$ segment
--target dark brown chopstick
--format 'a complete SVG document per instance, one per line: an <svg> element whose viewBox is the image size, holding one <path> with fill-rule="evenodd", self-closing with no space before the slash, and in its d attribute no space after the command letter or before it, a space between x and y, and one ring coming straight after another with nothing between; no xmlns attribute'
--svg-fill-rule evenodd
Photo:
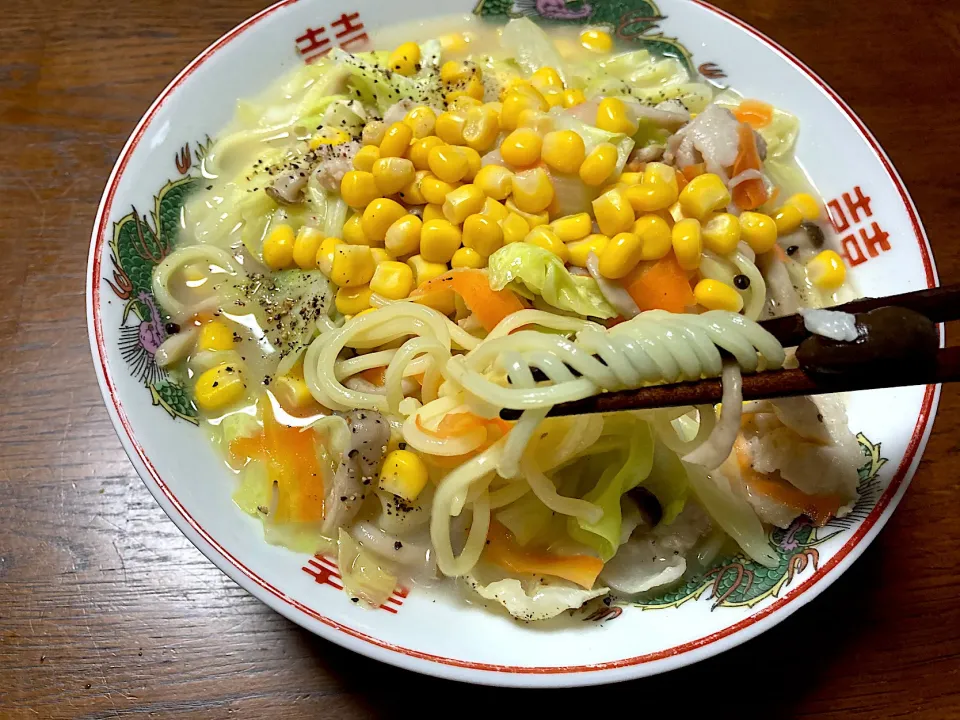
<svg viewBox="0 0 960 720"><path fill-rule="evenodd" d="M960 285L950 285L941 287L890 296L875 298L863 298L826 309L855 314L877 309L881 307L899 307L915 311L936 323L960 319ZM785 347L796 346L811 334L805 329L802 315L797 314L766 320L758 323L776 338Z"/></svg>
<svg viewBox="0 0 960 720"><path fill-rule="evenodd" d="M742 376L743 401L775 398L960 381L960 347L939 349L932 362L889 362L864 367L861 372L830 375L810 373L800 369L779 370ZM719 378L604 393L575 401L554 405L547 416L561 416L630 410L714 404L722 401L722 384ZM859 299L828 309L858 314L884 307L898 307L912 310L937 323L960 319L960 285L952 285L886 297ZM765 320L759 323L785 347L796 346L810 336L800 314ZM503 409L499 416L505 420L517 420L521 414L520 410Z"/></svg>
<svg viewBox="0 0 960 720"><path fill-rule="evenodd" d="M960 347L943 348L937 353L935 363L925 367L906 368L902 366L886 365L873 372L840 375L835 377L814 377L799 369L791 369L743 375L743 401L771 399L775 398L960 381ZM549 411L548 416L561 416L720 403L722 398L722 384L718 378L605 393L580 400L557 404ZM503 420L517 420L522 411L505 409L499 414Z"/></svg>

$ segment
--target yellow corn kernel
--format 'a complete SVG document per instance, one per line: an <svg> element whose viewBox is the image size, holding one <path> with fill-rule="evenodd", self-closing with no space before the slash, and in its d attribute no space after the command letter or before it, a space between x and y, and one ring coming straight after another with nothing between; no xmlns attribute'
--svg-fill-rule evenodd
<svg viewBox="0 0 960 720"><path fill-rule="evenodd" d="M323 127L310 140L308 144L311 150L316 150L323 146L341 145L351 140L351 136L347 133L337 128Z"/></svg>
<svg viewBox="0 0 960 720"><path fill-rule="evenodd" d="M456 225L462 224L468 216L482 211L486 199L483 193L476 185L466 184L455 189L447 194L443 206L444 215L447 220Z"/></svg>
<svg viewBox="0 0 960 720"><path fill-rule="evenodd" d="M529 79L532 86L542 93L548 89L562 91L565 86L560 75L556 69L548 66L544 66L535 71Z"/></svg>
<svg viewBox="0 0 960 720"><path fill-rule="evenodd" d="M394 157L404 157L408 150L413 137L413 132L410 127L402 122L395 122L386 129L384 136L379 146L381 158Z"/></svg>
<svg viewBox="0 0 960 720"><path fill-rule="evenodd" d="M423 222L428 222L435 219L445 219L442 208L442 204L427 203L424 207L422 217Z"/></svg>
<svg viewBox="0 0 960 720"><path fill-rule="evenodd" d="M341 181L340 189L343 200L349 205L356 208L364 207L377 198L382 196L372 172L353 170L345 173ZM382 159L376 162L383 162Z"/></svg>
<svg viewBox="0 0 960 720"><path fill-rule="evenodd" d="M397 202L388 198L378 198L369 204L364 210L362 217L362 228L365 236L371 241L382 244L385 238L386 231L394 222L407 214L407 210Z"/></svg>
<svg viewBox="0 0 960 720"><path fill-rule="evenodd" d="M588 257L591 252L599 256L610 242L610 238L602 234L592 234L581 240L567 244L569 255L569 264L586 269Z"/></svg>
<svg viewBox="0 0 960 720"><path fill-rule="evenodd" d="M598 53L609 53L613 45L613 40L610 34L602 30L596 29L588 29L581 32L579 37L581 45L588 50Z"/></svg>
<svg viewBox="0 0 960 720"><path fill-rule="evenodd" d="M465 114L469 109L481 106L483 104L481 100L474 98L462 92L448 94L446 98L446 107L448 111L459 111Z"/></svg>
<svg viewBox="0 0 960 720"><path fill-rule="evenodd" d="M720 177L712 173L705 173L692 178L679 194L680 208L685 216L703 219L711 212L725 208L731 201L730 193Z"/></svg>
<svg viewBox="0 0 960 720"><path fill-rule="evenodd" d="M412 214L407 214L394 222L388 229L385 236L385 248L395 256L411 255L419 251L420 239L423 222L420 218Z"/></svg>
<svg viewBox="0 0 960 720"><path fill-rule="evenodd" d="M440 69L440 76L443 83L452 84L465 81L475 74L477 68L471 63L464 61L455 61L451 60L443 63Z"/></svg>
<svg viewBox="0 0 960 720"><path fill-rule="evenodd" d="M420 245L420 255L425 261L433 263L446 263L450 261L454 253L461 245L461 231L459 227L445 219L438 219L424 223L421 230Z"/></svg>
<svg viewBox="0 0 960 720"><path fill-rule="evenodd" d="M528 213L538 213L544 211L550 205L554 198L554 188L546 171L541 167L538 167L516 173L512 183L512 199L518 208Z"/></svg>
<svg viewBox="0 0 960 720"><path fill-rule="evenodd" d="M846 270L842 259L839 254L832 250L824 250L808 262L806 266L808 278L817 287L824 290L836 290L845 282Z"/></svg>
<svg viewBox="0 0 960 720"><path fill-rule="evenodd" d="M440 114L437 118L435 130L438 137L449 145L464 145L463 131L466 121L466 115L462 112L454 112L448 111Z"/></svg>
<svg viewBox="0 0 960 720"><path fill-rule="evenodd" d="M421 58L420 46L413 42L405 42L397 47L388 57L387 66L390 71L405 76L409 76L413 75L418 71Z"/></svg>
<svg viewBox="0 0 960 720"><path fill-rule="evenodd" d="M423 205L427 202L422 192L421 187L422 180L431 173L427 171L416 171L412 180L397 193L399 200L408 205Z"/></svg>
<svg viewBox="0 0 960 720"><path fill-rule="evenodd" d="M405 158L397 157L386 157L376 161L373 168L372 174L375 180L377 189L382 196L387 196L399 192L413 180L416 172L411 161Z"/></svg>
<svg viewBox="0 0 960 720"><path fill-rule="evenodd" d="M463 224L462 237L463 246L474 250L486 257L492 254L503 246L503 231L496 218L488 217L482 214L472 214L465 219Z"/></svg>
<svg viewBox="0 0 960 720"><path fill-rule="evenodd" d="M586 98L582 90L576 88L572 88L563 91L562 96L562 101L565 108L573 107L582 104L586 102Z"/></svg>
<svg viewBox="0 0 960 720"><path fill-rule="evenodd" d="M410 110L404 118L403 122L411 129L414 139L421 139L428 136L432 136L435 130L436 120L436 114L433 109L427 106L419 106Z"/></svg>
<svg viewBox="0 0 960 720"><path fill-rule="evenodd" d="M295 239L293 251L293 259L297 266L303 269L313 269L317 267L316 261L317 253L324 238L323 234L319 229L302 226L298 232Z"/></svg>
<svg viewBox="0 0 960 720"><path fill-rule="evenodd" d="M628 108L623 101L618 98L604 98L598 105L595 123L596 127L609 132L625 134L631 136L637 132L638 124L633 118Z"/></svg>
<svg viewBox="0 0 960 720"><path fill-rule="evenodd" d="M321 243L316 255L316 265L328 278L332 273L333 261L335 250L338 245L343 244L343 241L335 237L327 237Z"/></svg>
<svg viewBox="0 0 960 720"><path fill-rule="evenodd" d="M411 451L398 449L391 452L385 457L380 471L379 488L409 502L415 501L424 488L429 480L427 467L421 458L415 453Z"/></svg>
<svg viewBox="0 0 960 720"><path fill-rule="evenodd" d="M795 205L786 204L774 212L773 217L777 230L778 235L786 235L798 229L803 219L801 212Z"/></svg>
<svg viewBox="0 0 960 720"><path fill-rule="evenodd" d="M443 145L444 141L435 135L431 135L414 141L409 148L408 156L417 171L429 170L429 166L428 159L430 150L435 147Z"/></svg>
<svg viewBox="0 0 960 720"><path fill-rule="evenodd" d="M223 351L232 349L234 346L234 340L232 331L222 321L214 320L202 325L199 330L197 341L197 348L200 350L213 351Z"/></svg>
<svg viewBox="0 0 960 720"><path fill-rule="evenodd" d="M816 221L820 215L820 207L818 201L810 193L796 193L786 200L785 205L789 205L798 208L804 221Z"/></svg>
<svg viewBox="0 0 960 720"><path fill-rule="evenodd" d="M284 409L304 409L316 406L316 402L311 393L303 377L290 374L275 377L270 387L271 391Z"/></svg>
<svg viewBox="0 0 960 720"><path fill-rule="evenodd" d="M475 250L467 247L460 247L454 254L451 260L451 267L456 269L465 268L479 269L485 267L487 261L485 257Z"/></svg>
<svg viewBox="0 0 960 720"><path fill-rule="evenodd" d="M199 375L194 387L194 396L199 409L208 413L222 410L234 404L245 395L246 389L242 368L233 362L221 364L207 370Z"/></svg>
<svg viewBox="0 0 960 720"><path fill-rule="evenodd" d="M446 273L448 269L446 263L430 262L423 258L423 256L418 254L408 259L407 264L414 273L414 283L417 288L421 285Z"/></svg>
<svg viewBox="0 0 960 720"><path fill-rule="evenodd" d="M663 218L655 214L647 214L638 218L632 227L632 232L642 239L643 247L640 259L644 261L658 260L666 256L672 247L672 239L671 228Z"/></svg>
<svg viewBox="0 0 960 720"><path fill-rule="evenodd" d="M772 250L776 243L777 235L777 229L774 220L769 215L745 210L739 217L739 221L741 233L741 239L747 243L758 255Z"/></svg>
<svg viewBox="0 0 960 720"><path fill-rule="evenodd" d="M482 160L480 154L474 149L470 147L461 147L461 151L466 155L468 166L467 174L463 177L465 181L472 182L482 167Z"/></svg>
<svg viewBox="0 0 960 720"><path fill-rule="evenodd" d="M513 213L520 215L528 224L531 229L540 225L544 225L549 223L549 214L546 210L538 212L528 212L519 208L512 197L506 200L504 204L507 210Z"/></svg>
<svg viewBox="0 0 960 720"><path fill-rule="evenodd" d="M379 146L386 132L387 128L386 124L381 121L375 120L369 122L364 125L361 135L362 144L366 146L370 145Z"/></svg>
<svg viewBox="0 0 960 720"><path fill-rule="evenodd" d="M451 53L462 53L466 52L472 39L470 34L459 32L455 32L442 35L438 39L440 43L442 52L446 54Z"/></svg>
<svg viewBox="0 0 960 720"><path fill-rule="evenodd" d="M633 209L622 190L616 188L603 193L592 202L593 212L602 233L610 237L622 232L629 231L634 223L635 217Z"/></svg>
<svg viewBox="0 0 960 720"><path fill-rule="evenodd" d="M445 202L447 194L453 191L457 186L446 182L431 174L428 174L421 179L420 186L421 193L428 203L441 205Z"/></svg>
<svg viewBox="0 0 960 720"><path fill-rule="evenodd" d="M370 241L364 233L362 225L362 214L355 212L344 224L342 233L343 239L347 244L356 245L369 245Z"/></svg>
<svg viewBox="0 0 960 720"><path fill-rule="evenodd" d="M542 92L547 103L550 108L563 106L563 94L561 90L544 89Z"/></svg>
<svg viewBox="0 0 960 720"><path fill-rule="evenodd" d="M515 212L509 212L507 216L499 221L503 234L503 240L504 244L522 241L530 231L530 226L526 219Z"/></svg>
<svg viewBox="0 0 960 720"><path fill-rule="evenodd" d="M509 212L503 203L493 199L494 198L486 197L481 214L485 215L493 220L498 222L508 216Z"/></svg>
<svg viewBox="0 0 960 720"><path fill-rule="evenodd" d="M547 165L558 172L570 174L578 171L585 158L585 145L579 134L571 130L560 130L547 133L542 142L541 157Z"/></svg>
<svg viewBox="0 0 960 720"><path fill-rule="evenodd" d="M263 242L262 253L264 263L272 269L276 270L290 268L293 264L293 253L295 241L295 235L293 229L290 225L283 223L274 228Z"/></svg>
<svg viewBox="0 0 960 720"><path fill-rule="evenodd" d="M720 255L728 255L736 249L741 237L740 221L736 216L729 213L717 213L708 218L702 227L702 237L704 246L709 250Z"/></svg>
<svg viewBox="0 0 960 720"><path fill-rule="evenodd" d="M665 209L678 200L678 190L666 183L644 183L642 184L629 186L625 192L627 198L636 213L647 212L652 212Z"/></svg>
<svg viewBox="0 0 960 720"><path fill-rule="evenodd" d="M648 162L645 167L642 174L642 182L653 184L667 184L676 189L678 188L677 173L673 167L660 162Z"/></svg>
<svg viewBox="0 0 960 720"><path fill-rule="evenodd" d="M499 112L495 103L489 103L476 107L472 107L466 111L466 119L463 129L463 137L467 146L479 152L486 152L494 146L499 132Z"/></svg>
<svg viewBox="0 0 960 720"><path fill-rule="evenodd" d="M737 313L743 309L744 302L742 297L735 289L723 282L712 279L703 279L698 282L694 288L694 295L698 304L709 310L722 310Z"/></svg>
<svg viewBox="0 0 960 720"><path fill-rule="evenodd" d="M414 277L412 269L406 263L394 261L387 261L378 264L369 285L371 291L389 299L398 300L406 298L414 288Z"/></svg>
<svg viewBox="0 0 960 720"><path fill-rule="evenodd" d="M588 236L592 230L592 219L589 214L584 212L576 214L564 216L557 219L551 223L551 228L561 241L565 243L582 239Z"/></svg>
<svg viewBox="0 0 960 720"><path fill-rule="evenodd" d="M598 268L601 275L611 279L620 279L629 274L638 264L642 258L643 240L637 235L631 232L621 232L610 238L609 242L603 249L599 255L599 263Z"/></svg>
<svg viewBox="0 0 960 720"><path fill-rule="evenodd" d="M501 102L505 99L508 94L514 90L519 89L526 90L533 87L532 86L529 81L524 78L517 76L510 76L507 80L502 83L499 93L499 95Z"/></svg>
<svg viewBox="0 0 960 720"><path fill-rule="evenodd" d="M428 154L428 165L431 172L437 177L447 183L455 183L461 180L467 173L469 168L466 155L459 147L451 145L440 145L431 149Z"/></svg>
<svg viewBox="0 0 960 720"><path fill-rule="evenodd" d="M604 184L611 176L615 170L618 160L618 152L616 147L610 143L600 143L587 155L579 170L579 176L586 185L593 187L598 187Z"/></svg>
<svg viewBox="0 0 960 720"><path fill-rule="evenodd" d="M503 103L500 116L500 127L505 130L515 130L518 126L521 113L526 110L532 110L544 112L550 108L542 94L531 86L518 86L507 93L503 98Z"/></svg>
<svg viewBox="0 0 960 720"><path fill-rule="evenodd" d="M542 137L535 131L528 128L518 128L509 134L501 143L500 150L503 160L510 165L525 167L535 164L540 158L542 143Z"/></svg>
<svg viewBox="0 0 960 720"><path fill-rule="evenodd" d="M375 162L380 159L380 151L378 146L372 145L365 145L355 155L353 159L353 169L360 171L371 172Z"/></svg>
<svg viewBox="0 0 960 720"><path fill-rule="evenodd" d="M639 172L628 172L630 171L621 173L619 177L616 179L617 183L621 183L626 186L630 186L640 184L643 180L643 173Z"/></svg>
<svg viewBox="0 0 960 720"><path fill-rule="evenodd" d="M485 195L496 200L504 200L512 191L513 172L503 166L491 164L481 168L474 179L474 184L482 190Z"/></svg>
<svg viewBox="0 0 960 720"><path fill-rule="evenodd" d="M556 255L565 263L569 260L570 252L568 248L552 230L547 225L532 228L524 239L524 242L535 245L547 250Z"/></svg>
<svg viewBox="0 0 960 720"><path fill-rule="evenodd" d="M459 100L463 98L471 98L478 101L482 101L485 94L485 89L479 74L475 74L465 81L458 83L452 87L454 88L445 95L445 99L448 104L454 104Z"/></svg>
<svg viewBox="0 0 960 720"><path fill-rule="evenodd" d="M344 315L355 315L369 308L372 291L367 285L353 287L342 287L338 289L335 298L335 304L338 311Z"/></svg>
<svg viewBox="0 0 960 720"><path fill-rule="evenodd" d="M685 270L693 270L699 267L702 251L701 227L699 221L693 218L686 218L676 223L672 230L672 244L679 266Z"/></svg>
<svg viewBox="0 0 960 720"><path fill-rule="evenodd" d="M375 247L371 247L371 251L375 264L378 265L383 262L392 261L396 258L384 248Z"/></svg>
<svg viewBox="0 0 960 720"><path fill-rule="evenodd" d="M342 244L335 247L330 280L340 287L354 287L367 284L372 277L376 266L370 247L362 245L352 245Z"/></svg>

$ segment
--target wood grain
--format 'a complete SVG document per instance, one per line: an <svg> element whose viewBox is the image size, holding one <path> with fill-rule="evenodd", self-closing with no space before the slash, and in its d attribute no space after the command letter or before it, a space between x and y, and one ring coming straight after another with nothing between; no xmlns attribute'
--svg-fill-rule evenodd
<svg viewBox="0 0 960 720"><path fill-rule="evenodd" d="M767 634L725 655L665 676L608 688L544 694L461 688L376 664L309 635L248 596L196 551L150 497L121 450L97 390L86 341L83 288L89 234L100 193L114 160L137 119L170 78L213 39L259 8L256 0L105 3L88 0L50 0L45 3L6 3L0 32L0 406L0 716L6 718L221 717L346 718L388 717L405 708L384 687L399 688L421 708L446 690L468 691L471 704L528 716L561 712L574 698L616 711L680 711L725 715L830 718L960 718L960 530L957 474L960 399L955 388L946 388L929 448L900 509L864 557L819 599ZM883 0L868 4L806 0L723 0L722 5L771 35L804 59L853 106L886 148L914 196L934 246L941 278L960 279L957 233L960 87L954 75L960 61L960 12L949 3ZM442 712L458 713L462 706L445 703Z"/></svg>

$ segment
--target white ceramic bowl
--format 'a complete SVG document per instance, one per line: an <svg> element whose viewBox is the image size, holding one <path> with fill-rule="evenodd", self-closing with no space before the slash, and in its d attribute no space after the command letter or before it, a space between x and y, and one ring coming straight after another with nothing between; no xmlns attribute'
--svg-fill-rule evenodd
<svg viewBox="0 0 960 720"><path fill-rule="evenodd" d="M850 398L851 429L862 434L866 458L862 501L852 516L818 530L799 524L770 536L783 561L773 572L736 558L723 561L710 576L641 606L612 606L549 628L521 624L446 594L417 591L392 599L387 610L365 611L331 586L337 580L318 562L264 542L258 523L231 503L232 480L191 418L189 408L152 362L160 330L149 290L149 270L165 252L178 216L180 192L197 180L197 160L209 139L231 118L236 99L252 95L312 54L338 43L357 48L370 30L432 15L437 4L422 0L393 3L365 0L345 4L311 0L285 0L252 17L214 43L177 76L145 114L122 151L105 189L93 232L87 283L89 334L99 382L109 412L131 461L163 509L193 543L235 581L289 619L332 641L376 659L421 672L472 682L524 686L563 686L609 682L658 673L716 654L770 628L819 594L858 557L888 519L907 486L927 440L937 402L938 387L862 392ZM864 295L883 295L935 286L936 276L930 249L907 191L873 136L836 94L787 51L728 14L695 0L661 0L661 8L643 0L584 2L486 0L478 10L486 14L499 9L566 18L565 22L607 23L634 42L692 55L691 66L712 79L798 114L802 122L797 156L824 196L855 282ZM451 0L443 11L473 11L469 0Z"/></svg>

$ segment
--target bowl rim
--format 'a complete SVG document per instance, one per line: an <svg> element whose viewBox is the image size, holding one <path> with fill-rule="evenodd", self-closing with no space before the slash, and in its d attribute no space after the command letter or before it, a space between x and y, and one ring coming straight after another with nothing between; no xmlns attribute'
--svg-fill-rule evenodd
<svg viewBox="0 0 960 720"><path fill-rule="evenodd" d="M485 684L532 686L565 686L594 684L645 676L690 664L741 644L787 618L831 585L868 546L895 510L913 475L932 428L941 386L926 386L917 422L898 468L873 509L837 552L790 592L759 611L708 636L648 654L596 664L576 666L520 666L498 665L448 658L389 643L327 617L291 597L252 571L208 534L165 483L136 438L108 371L100 307L101 261L115 195L128 162L160 107L191 75L224 46L271 14L299 0L280 0L238 24L206 48L175 76L148 108L125 143L107 181L93 225L86 277L87 330L97 378L108 413L125 451L146 486L176 526L217 567L255 597L290 620L335 643L373 659L430 675ZM760 40L770 51L780 55L828 96L872 150L901 196L917 240L928 287L935 287L939 281L931 249L914 203L899 175L872 133L839 95L793 53L732 14L701 0L689 0Z"/></svg>

